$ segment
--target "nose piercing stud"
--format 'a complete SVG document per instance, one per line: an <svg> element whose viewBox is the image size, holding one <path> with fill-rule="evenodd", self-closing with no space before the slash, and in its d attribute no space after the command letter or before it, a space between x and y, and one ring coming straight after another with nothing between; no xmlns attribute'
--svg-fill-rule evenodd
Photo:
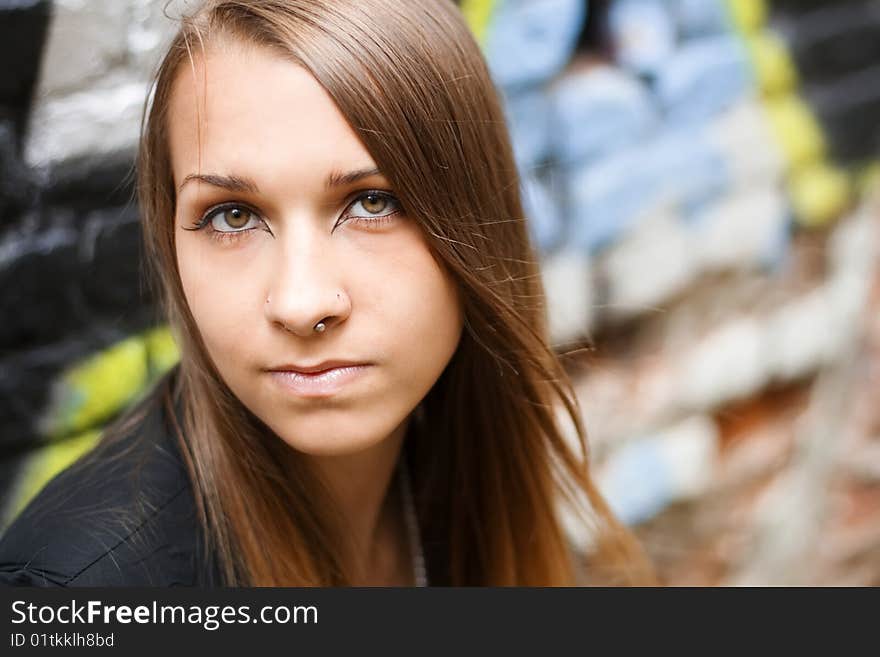
<svg viewBox="0 0 880 657"><path fill-rule="evenodd" d="M326 326L324 322L320 320L313 328L314 331L320 333L324 332L326 330ZM267 296L266 302L267 304L271 302ZM287 328L285 325L285 329Z"/></svg>

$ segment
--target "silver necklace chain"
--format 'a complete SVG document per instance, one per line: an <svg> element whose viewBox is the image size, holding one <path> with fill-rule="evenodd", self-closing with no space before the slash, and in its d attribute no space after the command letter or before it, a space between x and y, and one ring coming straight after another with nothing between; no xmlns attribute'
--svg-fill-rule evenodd
<svg viewBox="0 0 880 657"><path fill-rule="evenodd" d="M405 457L401 455L400 463L401 473L400 471L401 492L404 510L404 518L408 535L408 541L413 561L413 570L415 587L428 587L427 573L417 517L414 504L408 465Z"/></svg>

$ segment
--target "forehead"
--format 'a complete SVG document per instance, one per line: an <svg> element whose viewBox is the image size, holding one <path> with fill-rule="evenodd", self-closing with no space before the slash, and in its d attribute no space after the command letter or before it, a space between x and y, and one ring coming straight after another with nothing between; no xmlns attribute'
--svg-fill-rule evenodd
<svg viewBox="0 0 880 657"><path fill-rule="evenodd" d="M323 176L326 171L372 164L372 159L327 92L306 69L265 48L232 44L221 49L213 48L185 63L176 74L168 110L169 144L175 181L178 186L184 176L194 171L239 172L262 178L280 174L302 178Z"/></svg>

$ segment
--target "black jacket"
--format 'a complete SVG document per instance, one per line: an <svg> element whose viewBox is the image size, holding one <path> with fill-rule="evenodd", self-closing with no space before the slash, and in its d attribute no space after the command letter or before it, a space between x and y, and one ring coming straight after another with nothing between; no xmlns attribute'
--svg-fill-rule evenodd
<svg viewBox="0 0 880 657"><path fill-rule="evenodd" d="M99 442L96 448L51 480L11 524L0 540L0 584L27 586L211 586L219 584L216 566L205 557L204 538L197 519L191 484L158 391L168 382L166 378L143 403L147 415L118 440Z"/></svg>

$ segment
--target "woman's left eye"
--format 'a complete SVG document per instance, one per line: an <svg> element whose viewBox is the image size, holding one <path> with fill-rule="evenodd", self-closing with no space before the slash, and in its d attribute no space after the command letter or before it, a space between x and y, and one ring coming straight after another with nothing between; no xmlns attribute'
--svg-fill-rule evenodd
<svg viewBox="0 0 880 657"><path fill-rule="evenodd" d="M389 217L401 211L399 201L391 195L383 192L373 191L364 193L360 196L350 205L346 217L358 219L371 219L385 217Z"/></svg>

